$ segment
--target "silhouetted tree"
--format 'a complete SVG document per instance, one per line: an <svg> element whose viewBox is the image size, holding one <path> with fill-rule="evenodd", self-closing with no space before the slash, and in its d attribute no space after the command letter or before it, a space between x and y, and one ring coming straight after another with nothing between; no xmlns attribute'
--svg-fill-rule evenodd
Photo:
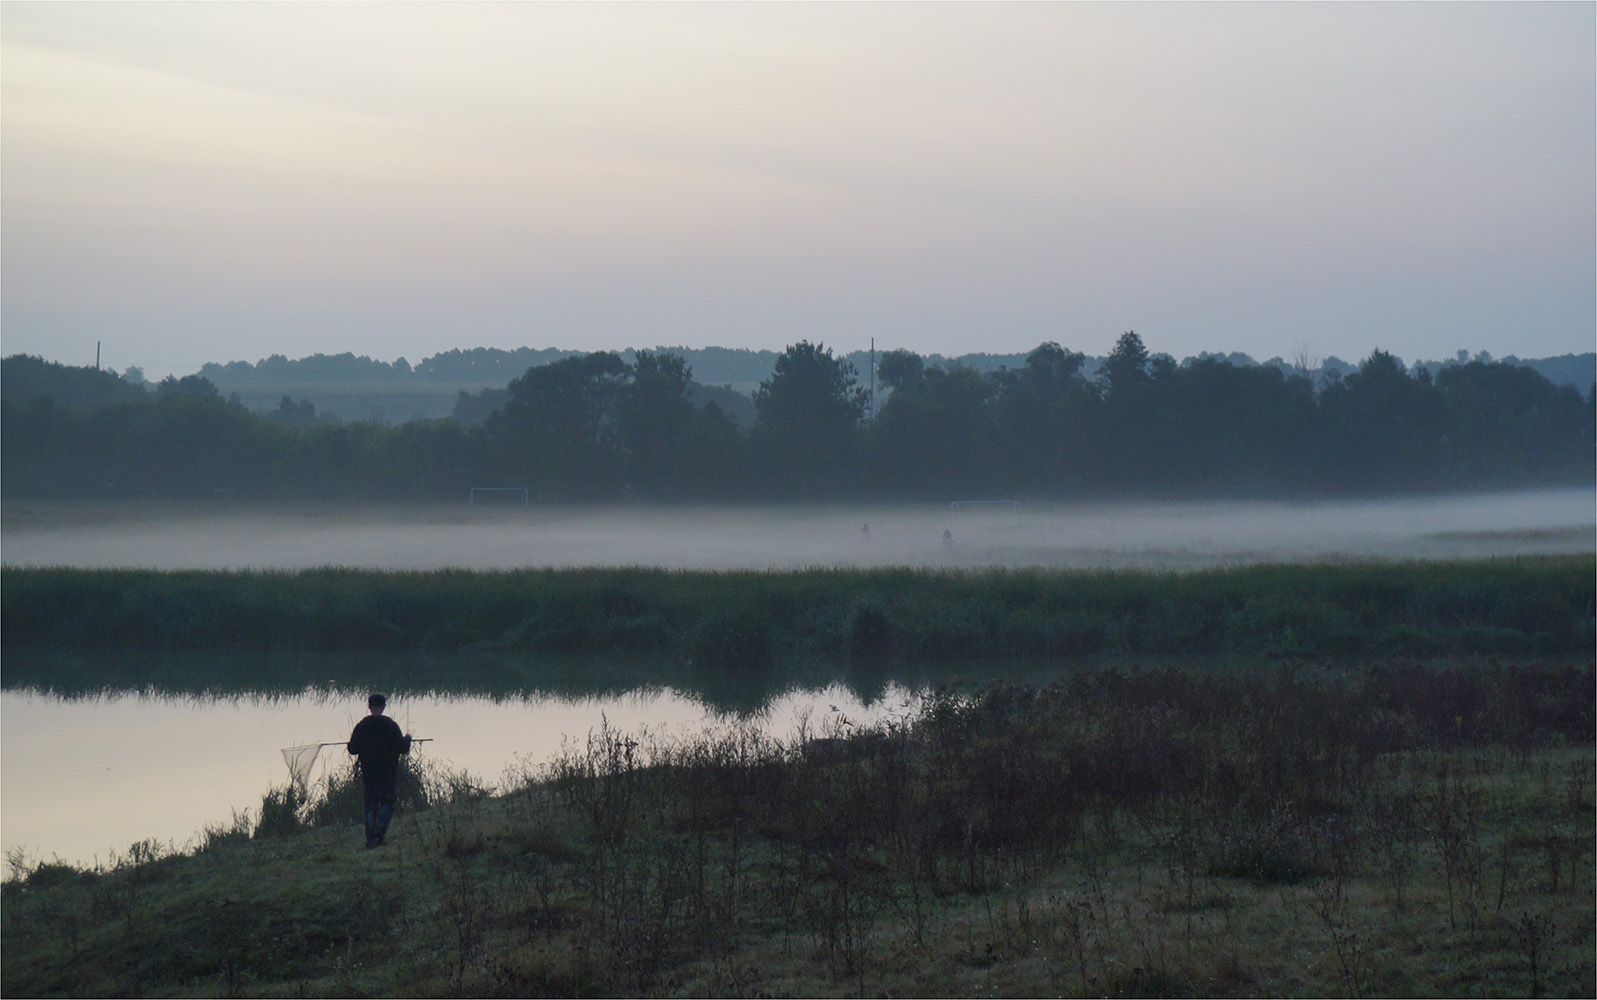
<svg viewBox="0 0 1597 1000"><path fill-rule="evenodd" d="M159 382L156 389L161 396L180 394L214 398L219 397L220 393L215 384L201 375L193 374L179 378L169 375Z"/></svg>
<svg viewBox="0 0 1597 1000"><path fill-rule="evenodd" d="M1082 354L1062 348L1055 342L1045 342L1030 352L1019 369L1002 369L990 376L998 392L996 407L1008 467L1021 486L1048 491L1071 484L1079 486L1086 454L1083 438L1092 431L1091 418L1097 399L1081 372L1086 359Z"/></svg>
<svg viewBox="0 0 1597 1000"><path fill-rule="evenodd" d="M1571 386L1555 386L1544 376L1528 368L1500 362L1472 361L1442 368L1434 379L1447 429L1441 443L1448 462L1448 485L1477 486L1555 481L1577 475L1590 469L1590 450L1582 445L1589 435L1590 421L1585 418L1589 406Z"/></svg>
<svg viewBox="0 0 1597 1000"><path fill-rule="evenodd" d="M1133 396L1145 388L1150 380L1149 369L1149 354L1140 337L1133 331L1127 331L1119 337L1113 350L1106 358L1100 370L1099 381L1108 396L1112 399L1118 396L1122 403L1130 403Z"/></svg>
<svg viewBox="0 0 1597 1000"><path fill-rule="evenodd" d="M1591 482L1597 463L1597 395L1554 384L1530 369L1476 355L1428 372L1377 350L1356 370L1327 364L1322 387L1282 367L1211 355L1178 366L1126 333L1095 383L1085 380L1083 356L1050 343L989 374L895 350L883 356L883 381L892 391L876 420L860 424L865 399L851 366L818 344L798 343L781 354L751 407L754 429L747 439L719 404L696 407L687 360L674 353L640 352L634 366L609 353L565 357L529 368L506 388L463 398L489 412L480 426L456 420L336 424L287 395L272 415L251 414L204 376L168 377L151 393L112 374L15 356L0 362L0 486L8 497L191 497L217 495L384 499L461 498L472 485L527 485L544 500L620 496L625 482L651 497L864 496L872 491L929 498L1020 491L1045 496L1150 494L1371 493Z"/></svg>
<svg viewBox="0 0 1597 1000"><path fill-rule="evenodd" d="M70 366L44 360L36 356L17 354L0 360L0 397L19 405L43 398L50 398L58 407L83 408L145 399L147 394L141 383L117 376L114 372L88 367Z"/></svg>
<svg viewBox="0 0 1597 1000"><path fill-rule="evenodd" d="M716 402L712 401L696 409L682 430L680 441L680 486L683 494L703 499L735 499L744 496L748 489L746 438L737 425Z"/></svg>
<svg viewBox="0 0 1597 1000"><path fill-rule="evenodd" d="M525 484L539 497L554 499L585 499L601 496L619 486L621 479L621 456L614 431L615 407L628 379L629 369L614 352L598 352L534 367L509 384L505 407L489 416L484 429L492 441L496 470L508 484Z"/></svg>
<svg viewBox="0 0 1597 1000"><path fill-rule="evenodd" d="M999 432L988 401L996 394L993 384L969 368L957 367L949 371L926 368L920 388L894 391L871 430L876 477L891 493L947 500L1006 491L1000 476Z"/></svg>
<svg viewBox="0 0 1597 1000"><path fill-rule="evenodd" d="M1355 373L1329 383L1320 396L1323 453L1333 477L1325 484L1337 492L1370 489L1421 489L1437 487L1443 480L1439 401L1428 376L1410 377L1400 359L1377 348Z"/></svg>
<svg viewBox="0 0 1597 1000"><path fill-rule="evenodd" d="M1161 454L1158 459L1160 475L1182 492L1210 493L1229 491L1256 493L1302 490L1313 472L1313 449L1305 446L1312 439L1316 412L1312 383L1306 376L1288 375L1276 367L1239 366L1214 358L1194 361L1154 381L1159 402Z"/></svg>
<svg viewBox="0 0 1597 1000"><path fill-rule="evenodd" d="M756 418L751 437L753 456L766 487L780 495L836 494L853 468L856 451L855 431L866 407L866 393L858 386L854 366L837 358L823 345L802 341L787 348L777 359L771 378L761 383L755 394Z"/></svg>
<svg viewBox="0 0 1597 1000"><path fill-rule="evenodd" d="M679 491L683 464L682 434L695 413L689 398L691 390L691 371L681 356L669 353L657 355L647 351L639 351L633 368L631 383L618 398L617 424L630 484L645 495L654 497L675 496Z"/></svg>
<svg viewBox="0 0 1597 1000"><path fill-rule="evenodd" d="M1160 458L1167 450L1159 434L1160 425L1159 402L1153 395L1154 381L1149 370L1149 354L1140 337L1133 330L1122 334L1100 368L1096 382L1105 404L1097 410L1090 445L1085 460L1095 471L1099 486L1114 491L1147 491L1149 483L1159 478L1157 471Z"/></svg>
<svg viewBox="0 0 1597 1000"><path fill-rule="evenodd" d="M269 414L269 419L292 426L300 426L316 421L316 410L314 404L303 398L297 402L287 395L283 395L276 410Z"/></svg>
<svg viewBox="0 0 1597 1000"><path fill-rule="evenodd" d="M894 392L905 391L918 391L925 387L925 363L921 356L908 350L898 349L884 353L878 363L877 370L879 383Z"/></svg>
<svg viewBox="0 0 1597 1000"><path fill-rule="evenodd" d="M508 390L501 388L485 388L473 394L460 389L452 411L452 416L464 425L470 426L483 423L494 411L502 409L509 397Z"/></svg>

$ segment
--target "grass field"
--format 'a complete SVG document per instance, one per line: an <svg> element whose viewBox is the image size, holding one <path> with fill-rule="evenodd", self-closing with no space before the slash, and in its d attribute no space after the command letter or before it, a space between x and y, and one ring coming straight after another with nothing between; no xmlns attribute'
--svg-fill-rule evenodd
<svg viewBox="0 0 1597 1000"><path fill-rule="evenodd" d="M1385 661L1331 671L1289 666L1197 673L1170 669L1085 671L1053 686L938 691L916 716L872 732L815 733L783 743L747 732L661 744L606 729L490 796L463 775L429 775L412 782L387 848L361 852L354 787L338 778L304 803L284 789L182 855L146 843L95 872L15 857L4 890L4 993L22 995L550 995L1591 996L1593 987L1593 668Z"/></svg>

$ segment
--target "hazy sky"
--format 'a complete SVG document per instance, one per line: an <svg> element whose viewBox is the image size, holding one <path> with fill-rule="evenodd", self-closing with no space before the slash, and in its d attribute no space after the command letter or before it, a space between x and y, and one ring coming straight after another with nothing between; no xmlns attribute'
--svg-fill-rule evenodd
<svg viewBox="0 0 1597 1000"><path fill-rule="evenodd" d="M1204 350L1362 359L1377 345L1410 360L1466 349L1533 357L1594 350L1597 322L1597 20L1595 4L400 4L5 4L0 11L0 348L77 364L140 365L153 377L214 361L343 352L415 360L452 347L717 345L777 349L804 337L847 351L869 343L928 352L1024 351L1045 340L1102 355L1125 328L1178 358Z"/></svg>

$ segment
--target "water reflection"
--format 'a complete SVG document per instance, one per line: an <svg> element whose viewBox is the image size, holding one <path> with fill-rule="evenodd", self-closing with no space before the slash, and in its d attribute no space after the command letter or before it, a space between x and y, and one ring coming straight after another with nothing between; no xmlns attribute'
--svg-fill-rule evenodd
<svg viewBox="0 0 1597 1000"><path fill-rule="evenodd" d="M64 675L48 688L12 688L0 693L0 785L5 790L0 832L4 850L80 863L105 862L145 837L181 846L209 824L226 824L235 812L257 809L264 790L289 780L280 748L343 739L365 711L365 684L220 694L194 674L195 689L162 690L147 682L137 690L88 689ZM508 766L535 766L556 755L565 740L582 741L601 725L667 740L732 725L752 725L778 738L791 738L804 718L812 733L847 722L862 725L914 710L918 687L878 676L864 692L843 682L787 689L767 696L756 711L739 713L664 685L615 690L609 680L586 692L423 693L391 684L390 713L414 736L432 737L424 752L491 784L501 781ZM337 746L324 749L313 776L348 759ZM6 684L17 683L8 658ZM739 703L753 692L741 692L731 700Z"/></svg>
<svg viewBox="0 0 1597 1000"><path fill-rule="evenodd" d="M793 687L814 688L840 683L849 689L854 701L868 703L881 698L891 682L916 688L939 683L962 672L959 664L916 665L859 658L849 661L720 667L632 655L568 655L515 652L319 652L312 654L255 651L103 650L21 648L7 651L4 687L33 689L66 700L97 699L106 691L142 692L168 698L301 699L307 690L346 691L378 690L405 695L463 695L490 700L614 698L642 689L665 688L684 693L720 714L756 714ZM1034 666L1012 664L992 669L1028 673Z"/></svg>

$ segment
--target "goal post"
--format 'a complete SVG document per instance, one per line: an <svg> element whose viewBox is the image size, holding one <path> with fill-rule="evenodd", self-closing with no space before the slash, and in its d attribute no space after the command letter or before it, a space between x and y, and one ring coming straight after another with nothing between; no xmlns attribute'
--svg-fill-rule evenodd
<svg viewBox="0 0 1597 1000"><path fill-rule="evenodd" d="M469 506L476 506L480 503L498 502L518 503L522 506L528 506L528 489L524 487L472 487L469 492Z"/></svg>
<svg viewBox="0 0 1597 1000"><path fill-rule="evenodd" d="M969 508L984 509L990 509L997 508L1009 513L1019 514L1021 510L1021 502L1014 500L962 500L950 502L950 509L951 513L957 514Z"/></svg>

